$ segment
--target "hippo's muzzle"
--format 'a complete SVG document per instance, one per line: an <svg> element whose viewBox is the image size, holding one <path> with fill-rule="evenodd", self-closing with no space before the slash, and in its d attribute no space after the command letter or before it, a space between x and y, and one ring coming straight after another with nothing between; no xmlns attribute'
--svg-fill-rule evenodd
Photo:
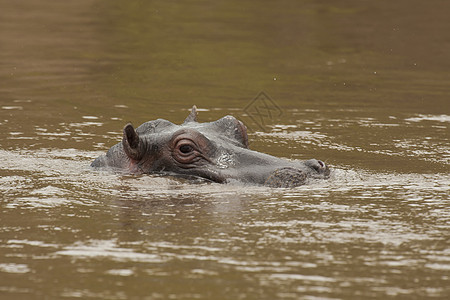
<svg viewBox="0 0 450 300"><path fill-rule="evenodd" d="M273 172L272 172L264 183L264 185L272 187L286 188L290 188L302 185L304 185L309 177L314 178L324 178L328 177L330 172L328 166L323 162L319 160L312 159L304 162L306 166L310 168L310 170L302 168L290 167L284 167L277 169Z"/></svg>

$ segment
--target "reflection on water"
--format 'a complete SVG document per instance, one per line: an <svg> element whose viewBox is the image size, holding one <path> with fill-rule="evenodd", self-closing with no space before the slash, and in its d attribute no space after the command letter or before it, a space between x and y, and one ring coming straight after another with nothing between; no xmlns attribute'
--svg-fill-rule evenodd
<svg viewBox="0 0 450 300"><path fill-rule="evenodd" d="M442 1L426 5L419 0L387 2L335 1L238 2L132 2L87 0L73 2L33 1L8 2L0 0L0 215L0 294L6 298L205 299L244 299L449 298L450 263L449 226L450 147L448 131L450 121L449 84L448 2ZM199 121L211 121L232 113L250 126L250 148L290 159L322 159L333 167L330 178L292 189L275 189L237 184L222 185L153 175L131 175L92 171L88 164L122 138L122 127L128 122L138 125L151 119L164 118L180 124L194 103L199 107ZM264 90L280 109L260 128L244 110L247 105Z"/></svg>

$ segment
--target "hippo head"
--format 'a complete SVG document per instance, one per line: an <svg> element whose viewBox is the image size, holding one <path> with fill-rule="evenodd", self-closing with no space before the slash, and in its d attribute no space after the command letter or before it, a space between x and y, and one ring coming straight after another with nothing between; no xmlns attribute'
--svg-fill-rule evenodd
<svg viewBox="0 0 450 300"><path fill-rule="evenodd" d="M253 151L248 148L248 141L247 130L244 124L232 116L226 116L216 121L207 123L198 123L195 105L183 124L177 125L163 119L146 122L136 129L130 124L126 125L124 129L122 142L112 147L106 154L99 157L90 165L97 168L110 167L132 173L159 173L201 178L214 182L223 183L234 181L276 187L292 187L304 184L308 178L326 178L329 174L329 168L321 161L313 159L305 161L292 161Z"/></svg>

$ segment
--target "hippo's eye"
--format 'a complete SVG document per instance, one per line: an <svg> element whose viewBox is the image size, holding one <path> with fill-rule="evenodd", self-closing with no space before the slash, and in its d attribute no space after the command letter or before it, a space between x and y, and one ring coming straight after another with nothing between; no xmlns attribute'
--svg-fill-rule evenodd
<svg viewBox="0 0 450 300"><path fill-rule="evenodd" d="M175 137L171 143L172 155L173 159L177 162L177 167L188 168L192 168L201 164L205 161L209 161L204 154L205 149L208 150L207 145L205 145L208 140L199 133L193 130L189 131L184 129L181 130L179 134L175 133Z"/></svg>
<svg viewBox="0 0 450 300"><path fill-rule="evenodd" d="M187 154L193 151L194 149L191 145L185 144L184 144L179 147L180 152L181 152L185 154Z"/></svg>

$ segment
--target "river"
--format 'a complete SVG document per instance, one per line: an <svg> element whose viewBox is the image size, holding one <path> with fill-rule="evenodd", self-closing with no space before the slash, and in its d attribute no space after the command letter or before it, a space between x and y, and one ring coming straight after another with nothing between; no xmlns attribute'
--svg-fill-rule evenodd
<svg viewBox="0 0 450 300"><path fill-rule="evenodd" d="M95 0L65 1L0 1L0 265L0 299L420 299L449 299L450 291L450 31L449 1L309 1L117 1ZM199 121L206 122L231 114L247 124L251 149L290 159L322 159L332 168L330 179L288 189L188 181L155 175L128 175L90 169L89 164L122 138L122 127L130 121L136 126L159 117L180 124L194 104L199 108Z"/></svg>

